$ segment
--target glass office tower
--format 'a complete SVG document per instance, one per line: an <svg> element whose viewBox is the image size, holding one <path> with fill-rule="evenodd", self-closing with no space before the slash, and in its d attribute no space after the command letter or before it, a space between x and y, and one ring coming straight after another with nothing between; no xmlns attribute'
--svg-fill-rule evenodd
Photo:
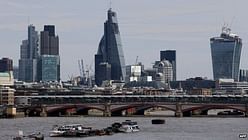
<svg viewBox="0 0 248 140"><path fill-rule="evenodd" d="M211 49L212 58L213 72L214 80L217 80L221 78L232 79L236 81L240 80L239 79L239 72L240 60L242 45L242 40L238 35L234 34L232 34L230 28L224 27L223 26L222 31L220 37L214 37L210 39Z"/></svg>
<svg viewBox="0 0 248 140"><path fill-rule="evenodd" d="M95 79L97 86L101 85L102 81L111 79L112 80L124 80L125 76L126 73L124 56L122 46L119 29L118 26L117 18L117 14L110 9L108 11L108 18L106 22L104 24L104 34L99 44L98 51L96 55L95 56ZM104 71L108 71L112 73L104 78L100 77L102 76L101 72ZM103 62L107 66L105 67L102 66ZM110 69L111 67L111 70L107 70Z"/></svg>

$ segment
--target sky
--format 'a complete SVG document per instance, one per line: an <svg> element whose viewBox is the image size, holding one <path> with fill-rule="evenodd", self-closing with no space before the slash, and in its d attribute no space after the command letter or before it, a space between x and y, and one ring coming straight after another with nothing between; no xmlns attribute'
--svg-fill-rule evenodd
<svg viewBox="0 0 248 140"><path fill-rule="evenodd" d="M219 36L221 32L221 28L224 24L228 24L232 31L240 36L243 40L243 44L240 69L248 69L248 65L247 61L248 55L248 19L247 10L248 0L112 0L111 5L109 0L0 0L0 57L7 57L13 59L14 65L18 65L18 60L20 57L20 45L23 39L27 39L27 28L29 24L33 24L39 32L43 30L43 26L47 24L51 24L56 26L56 32L59 36L60 42L61 74L62 80L66 80L70 77L79 75L78 59L84 59L85 68L94 69L94 56L97 50L99 42L103 34L104 27L103 26L107 16L107 11L111 6L112 10L117 12L117 15L126 64L134 64L138 55L138 61L143 63L146 68L151 68L154 61L159 60L160 50L176 50L177 56L177 79L182 80L193 77L208 77L208 79L213 79L210 43L209 38Z"/></svg>

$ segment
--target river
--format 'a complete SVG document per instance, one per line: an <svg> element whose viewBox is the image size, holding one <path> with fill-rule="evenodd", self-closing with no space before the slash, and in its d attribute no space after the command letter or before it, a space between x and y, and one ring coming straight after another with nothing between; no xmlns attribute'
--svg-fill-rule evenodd
<svg viewBox="0 0 248 140"><path fill-rule="evenodd" d="M240 139L239 136L240 133L244 134L248 134L248 118L228 118L206 117L187 117L182 118L168 117L25 117L27 118L5 119L0 119L0 140L12 140L13 136L17 136L18 130L22 130L25 134L29 134L35 132L42 132L45 136L45 140L77 140L81 139L88 140L236 140ZM82 138L52 138L48 136L50 131L54 125L73 124L84 124L85 126L89 126L100 129L111 125L112 123L117 122L125 121L127 119L137 121L141 130L140 132L136 133L127 134L123 133L116 134L109 136L101 136ZM155 118L161 118L166 120L166 124L158 125L152 125L151 120Z"/></svg>

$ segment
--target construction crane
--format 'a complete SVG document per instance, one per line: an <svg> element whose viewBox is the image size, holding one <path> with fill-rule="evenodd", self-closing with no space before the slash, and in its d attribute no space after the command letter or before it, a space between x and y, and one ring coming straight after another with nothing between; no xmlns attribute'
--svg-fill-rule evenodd
<svg viewBox="0 0 248 140"><path fill-rule="evenodd" d="M80 76L83 78L87 77L86 76L85 72L84 67L83 59L79 60L78 61L79 68L80 74Z"/></svg>
<svg viewBox="0 0 248 140"><path fill-rule="evenodd" d="M83 59L81 59L81 63L82 73L83 78L87 77L86 76L85 72Z"/></svg>

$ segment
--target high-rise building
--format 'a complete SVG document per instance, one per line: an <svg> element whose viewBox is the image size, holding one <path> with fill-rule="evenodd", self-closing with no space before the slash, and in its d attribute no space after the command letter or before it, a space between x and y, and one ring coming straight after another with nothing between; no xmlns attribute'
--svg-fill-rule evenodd
<svg viewBox="0 0 248 140"><path fill-rule="evenodd" d="M211 48L212 60L213 70L213 74L214 80L217 80L221 78L229 79L233 79L236 81L240 80L239 79L239 72L240 60L242 45L242 40L238 35L234 34L231 33L231 29L223 26L222 31L220 37L214 37L210 39Z"/></svg>
<svg viewBox="0 0 248 140"><path fill-rule="evenodd" d="M173 81L176 81L176 50L167 50L165 51L160 51L160 61L167 60L172 64L173 74Z"/></svg>
<svg viewBox="0 0 248 140"><path fill-rule="evenodd" d="M59 55L59 37L55 35L55 26L53 25L45 25L44 27L44 31L41 31L41 48L40 52L41 50L41 55Z"/></svg>
<svg viewBox="0 0 248 140"><path fill-rule="evenodd" d="M38 77L39 81L45 81L43 82L53 81L57 81L58 77L58 68L59 60L59 56L55 55L41 55L38 63Z"/></svg>
<svg viewBox="0 0 248 140"><path fill-rule="evenodd" d="M7 58L4 58L0 59L0 72L4 72L13 71L13 61L11 59Z"/></svg>
<svg viewBox="0 0 248 140"><path fill-rule="evenodd" d="M37 60L39 56L39 38L38 33L39 32L35 31L35 26L31 25L29 25L28 28L28 39L22 41L20 52L19 67L19 74L18 79L22 81L28 82L32 82L37 81Z"/></svg>
<svg viewBox="0 0 248 140"><path fill-rule="evenodd" d="M246 69L240 69L239 78L239 82L248 82L248 70Z"/></svg>
<svg viewBox="0 0 248 140"><path fill-rule="evenodd" d="M41 81L60 81L60 66L59 47L59 38L56 34L55 36L55 26L53 25L45 25L44 27L44 31L41 31L40 42L40 56L38 64L39 69L38 70L38 80ZM55 69L56 66L56 71Z"/></svg>
<svg viewBox="0 0 248 140"><path fill-rule="evenodd" d="M126 69L125 64L124 55L121 42L120 33L118 26L117 18L117 14L110 9L108 11L108 18L106 22L104 24L104 34L99 44L98 51L96 55L95 56L95 79L97 86L101 85L102 81L107 80L109 80L101 77L101 68L102 68L101 64L104 63L108 63L109 67L111 67L111 74L110 76L111 80L119 80L123 81L125 79Z"/></svg>
<svg viewBox="0 0 248 140"><path fill-rule="evenodd" d="M168 60L165 60L161 61L153 66L154 70L155 68L156 74L156 78L155 76L156 81L159 81L164 83L168 83L173 80L173 70L172 65Z"/></svg>

